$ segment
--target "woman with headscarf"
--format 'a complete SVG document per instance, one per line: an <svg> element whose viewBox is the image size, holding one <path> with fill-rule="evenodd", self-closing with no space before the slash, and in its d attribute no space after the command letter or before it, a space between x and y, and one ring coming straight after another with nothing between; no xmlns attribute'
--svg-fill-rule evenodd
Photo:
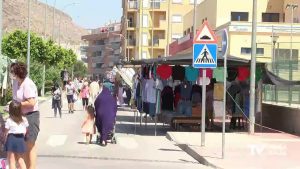
<svg viewBox="0 0 300 169"><path fill-rule="evenodd" d="M100 93L97 97L94 104L96 113L95 121L97 128L100 133L100 145L102 146L106 146L107 144L108 137L110 132L113 130L116 116L117 108L116 100L111 94L111 93L108 88L104 87L100 84Z"/></svg>
<svg viewBox="0 0 300 169"><path fill-rule="evenodd" d="M62 108L61 103L61 97L62 93L58 83L54 83L54 85L52 89L52 107L54 110L54 115L55 119L57 115L57 111L59 112L60 118L62 117L62 113L61 108Z"/></svg>

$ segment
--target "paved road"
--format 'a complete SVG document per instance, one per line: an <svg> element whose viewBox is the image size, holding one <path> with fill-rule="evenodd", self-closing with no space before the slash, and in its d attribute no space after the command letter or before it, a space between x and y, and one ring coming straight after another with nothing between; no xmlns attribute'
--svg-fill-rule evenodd
<svg viewBox="0 0 300 169"><path fill-rule="evenodd" d="M148 125L148 128L138 126L137 129L136 135L132 134L134 133L133 113L126 111L118 111L117 128L117 145L109 144L106 148L95 144L87 145L83 144L84 140L84 137L81 133L80 129L85 113L81 110L81 106L79 102L75 105L77 110L74 114L68 114L65 107L64 110L62 119L53 117L53 114L50 101L47 101L40 105L41 115L41 132L38 139L38 169L64 169L68 168L73 169L80 169L84 168L93 169L104 168L115 169L113 168L132 169L137 168L150 169L154 168L161 169L183 169L187 168L192 169L206 168L184 152L172 142L166 139L165 134L166 129L161 126L158 132L158 136L153 136L154 132L153 125Z"/></svg>

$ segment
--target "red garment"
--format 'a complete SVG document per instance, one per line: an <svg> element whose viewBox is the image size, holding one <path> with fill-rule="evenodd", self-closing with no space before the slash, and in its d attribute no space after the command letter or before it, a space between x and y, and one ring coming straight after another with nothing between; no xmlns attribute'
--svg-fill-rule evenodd
<svg viewBox="0 0 300 169"><path fill-rule="evenodd" d="M170 78L172 74L172 67L168 65L161 65L157 67L157 75L159 75L161 79L165 80Z"/></svg>
<svg viewBox="0 0 300 169"><path fill-rule="evenodd" d="M176 93L175 94L174 101L174 105L175 109L176 109L181 97L180 92Z"/></svg>
<svg viewBox="0 0 300 169"><path fill-rule="evenodd" d="M210 79L214 78L213 77L213 69L206 69L206 77L208 77ZM203 69L199 69L199 73L200 77L203 77Z"/></svg>
<svg viewBox="0 0 300 169"><path fill-rule="evenodd" d="M250 71L248 67L238 67L238 77L237 77L239 81L244 81L248 79L250 75Z"/></svg>

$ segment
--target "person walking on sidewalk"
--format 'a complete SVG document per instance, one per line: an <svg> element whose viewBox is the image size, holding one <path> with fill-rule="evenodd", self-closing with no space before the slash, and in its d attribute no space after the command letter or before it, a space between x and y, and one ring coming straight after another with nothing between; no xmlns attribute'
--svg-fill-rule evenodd
<svg viewBox="0 0 300 169"><path fill-rule="evenodd" d="M74 95L76 91L75 87L74 86L71 82L71 80L69 80L66 86L66 92L68 104L68 107L69 113L74 113L74 104L75 100L74 99Z"/></svg>
<svg viewBox="0 0 300 169"><path fill-rule="evenodd" d="M22 114L27 118L29 125L28 129L28 133L25 138L26 142L25 162L28 169L36 169L36 158L37 160L36 146L35 142L36 142L40 128L39 129L40 121L40 114L38 110L38 95L37 88L35 84L27 75L27 66L23 63L13 63L10 68L10 77L13 81L13 99L20 103L21 105Z"/></svg>
<svg viewBox="0 0 300 169"><path fill-rule="evenodd" d="M91 82L89 89L91 100L92 104L94 102L98 94L100 89L99 84L95 79Z"/></svg>
<svg viewBox="0 0 300 169"><path fill-rule="evenodd" d="M85 111L89 103L89 91L88 82L84 82L83 87L81 89L80 95L82 99L83 109Z"/></svg>
<svg viewBox="0 0 300 169"><path fill-rule="evenodd" d="M21 108L21 104L15 101L12 101L9 106L9 117L6 122L5 125L5 139L6 141L5 146L5 150L7 153L7 157L10 169L16 169L16 163L18 163L19 167L19 169L26 169L26 165L24 159L24 153L26 152L25 137L26 132L29 125L27 119L22 115Z"/></svg>
<svg viewBox="0 0 300 169"><path fill-rule="evenodd" d="M53 104L54 114L55 119L57 115L57 111L59 111L60 118L62 117L62 113L61 108L62 108L61 103L61 99L62 93L60 88L58 84L56 83L55 83L52 89L52 94L53 98L52 99L53 103L52 106Z"/></svg>
<svg viewBox="0 0 300 169"><path fill-rule="evenodd" d="M87 107L87 116L83 123L81 127L82 129L82 133L86 135L86 144L91 144L91 142L93 134L96 134L95 119L95 109L91 105Z"/></svg>
<svg viewBox="0 0 300 169"><path fill-rule="evenodd" d="M97 97L94 104L96 113L95 122L97 128L100 133L100 144L101 146L105 146L107 145L107 141L109 138L109 134L113 129L115 122L117 107L116 99L112 96L110 91L105 87L102 87L102 85L100 85L100 93Z"/></svg>

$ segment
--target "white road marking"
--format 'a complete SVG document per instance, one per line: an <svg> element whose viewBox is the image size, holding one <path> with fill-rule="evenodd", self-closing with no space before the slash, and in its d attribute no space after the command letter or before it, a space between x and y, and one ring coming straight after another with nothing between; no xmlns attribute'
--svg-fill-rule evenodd
<svg viewBox="0 0 300 169"><path fill-rule="evenodd" d="M63 146L65 143L67 139L67 135L51 135L47 141L46 144L52 147Z"/></svg>

